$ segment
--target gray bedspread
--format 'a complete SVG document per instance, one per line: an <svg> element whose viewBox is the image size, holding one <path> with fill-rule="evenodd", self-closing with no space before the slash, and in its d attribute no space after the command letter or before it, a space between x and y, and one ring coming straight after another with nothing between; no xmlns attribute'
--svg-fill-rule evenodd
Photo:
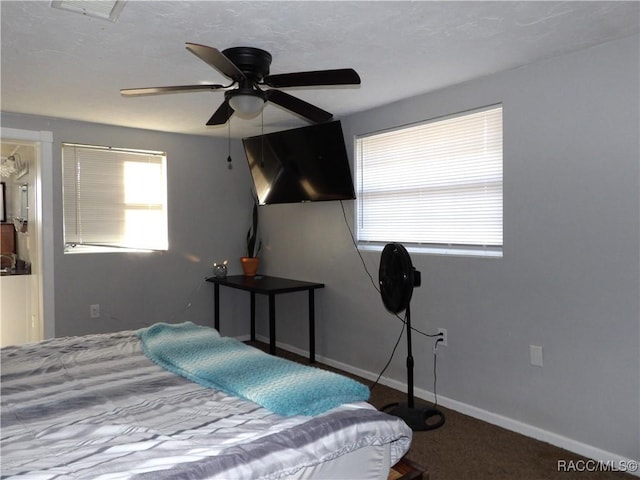
<svg viewBox="0 0 640 480"><path fill-rule="evenodd" d="M157 366L142 353L138 338L131 332L53 339L27 346L3 348L1 352L1 478L50 479L122 479L126 478L235 479L276 479L370 445L390 444L393 464L409 449L412 432L403 421L379 412L363 402L344 405L317 417L281 417L251 402L200 386Z"/></svg>

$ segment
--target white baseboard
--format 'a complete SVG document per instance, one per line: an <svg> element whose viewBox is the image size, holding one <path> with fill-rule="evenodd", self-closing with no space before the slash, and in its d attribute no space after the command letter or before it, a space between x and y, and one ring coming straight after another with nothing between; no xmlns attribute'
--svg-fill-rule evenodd
<svg viewBox="0 0 640 480"><path fill-rule="evenodd" d="M640 472L637 468L639 459L631 459L575 440L486 410L440 395L438 395L438 404L455 411L526 436L547 443L593 460L611 468L625 469L625 466L635 466L635 471L630 467L626 472L640 478ZM348 365L323 356L316 355L316 360L322 363L368 380L375 381L377 374ZM405 392L407 387L405 383L382 376L378 383L400 391ZM416 397L433 403L435 400L434 393L423 389L415 388L413 393ZM277 342L277 347L308 358L309 352L290 345ZM269 344L269 338L262 336L257 336L258 340Z"/></svg>

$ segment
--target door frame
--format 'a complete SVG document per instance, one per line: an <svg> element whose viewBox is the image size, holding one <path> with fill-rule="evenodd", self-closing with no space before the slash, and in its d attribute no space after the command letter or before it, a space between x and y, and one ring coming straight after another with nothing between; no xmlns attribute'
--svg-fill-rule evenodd
<svg viewBox="0 0 640 480"><path fill-rule="evenodd" d="M34 215L36 232L36 248L39 267L36 272L38 285L38 304L37 321L31 323L31 335L34 340L41 340L45 338L51 338L55 336L54 248L53 221L53 133L49 131L36 131L1 127L0 136L3 141L19 140L33 142L36 148L36 160L34 182L36 202ZM33 225L30 217L29 222L29 229Z"/></svg>

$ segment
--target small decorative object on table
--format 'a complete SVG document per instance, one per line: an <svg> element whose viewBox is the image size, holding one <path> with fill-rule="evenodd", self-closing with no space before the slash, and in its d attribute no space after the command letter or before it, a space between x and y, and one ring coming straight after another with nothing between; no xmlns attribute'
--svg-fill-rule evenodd
<svg viewBox="0 0 640 480"><path fill-rule="evenodd" d="M217 278L226 278L227 274L227 260L224 261L222 264L215 263L213 265L214 276Z"/></svg>

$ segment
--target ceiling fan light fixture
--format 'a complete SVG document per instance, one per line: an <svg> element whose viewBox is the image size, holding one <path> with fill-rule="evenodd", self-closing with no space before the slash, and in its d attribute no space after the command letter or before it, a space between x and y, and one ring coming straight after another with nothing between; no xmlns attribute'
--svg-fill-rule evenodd
<svg viewBox="0 0 640 480"><path fill-rule="evenodd" d="M263 96L259 95L254 92L246 92L238 91L238 93L230 92L228 102L232 109L240 116L247 118L252 118L261 112L263 108L265 100Z"/></svg>

